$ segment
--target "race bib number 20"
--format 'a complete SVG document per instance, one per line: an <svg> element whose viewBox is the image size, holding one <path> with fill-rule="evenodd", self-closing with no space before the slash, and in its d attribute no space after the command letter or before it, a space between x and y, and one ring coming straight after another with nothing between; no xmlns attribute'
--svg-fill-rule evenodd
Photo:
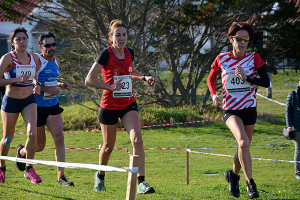
<svg viewBox="0 0 300 200"><path fill-rule="evenodd" d="M120 82L123 84L123 88L122 86L121 90L117 91L113 91L113 97L116 98L128 97L132 97L133 93L132 95L132 84L131 75L123 75L121 76L114 76L114 80L115 82L119 80L123 80Z"/></svg>

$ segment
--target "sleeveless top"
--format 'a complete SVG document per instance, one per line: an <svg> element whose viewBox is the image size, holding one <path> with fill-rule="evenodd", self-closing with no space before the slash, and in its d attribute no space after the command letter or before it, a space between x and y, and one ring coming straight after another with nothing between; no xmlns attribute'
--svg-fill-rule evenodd
<svg viewBox="0 0 300 200"><path fill-rule="evenodd" d="M110 55L108 60L106 64L103 65L102 70L103 82L112 85L114 82L114 76L131 75L132 75L133 67L132 57L131 54L127 48L124 48L125 54L125 59L123 60L119 60L115 55L111 46L110 45L107 49L109 50ZM110 110L119 110L127 108L129 105L136 101L134 95L130 97L126 97L116 98L113 97L113 91L109 90L103 90L102 98L100 106L105 109ZM133 90L132 93L133 95Z"/></svg>
<svg viewBox="0 0 300 200"><path fill-rule="evenodd" d="M21 75L26 74L30 76L29 80L25 83L14 83L10 85L12 86L19 87L23 87L32 86L33 84L33 80L32 78L34 77L36 69L36 64L35 62L32 54L28 52L26 53L30 56L30 60L29 64L25 65L22 64L18 59L14 50L9 53L11 55L12 59L12 64L13 66L11 70L9 71L4 72L4 77L5 79L16 78L17 74L20 76Z"/></svg>
<svg viewBox="0 0 300 200"><path fill-rule="evenodd" d="M256 78L257 74L257 69L264 65L265 63L257 53L253 52L245 52L244 56L240 58L234 58L231 56L231 52L225 52L227 53L222 53L217 56L211 67L216 70L221 70L222 85L223 91L223 110L239 110L243 109L257 106L256 97L256 91L257 86L246 81L242 79L238 76L233 74L236 67L240 65L244 69L247 76L250 75Z"/></svg>
<svg viewBox="0 0 300 200"><path fill-rule="evenodd" d="M58 64L55 58L54 57L54 62L51 62L42 57L43 56L38 55L40 59L42 64L40 69L37 72L38 79L42 86L57 86L57 82L59 74L59 69ZM50 107L55 105L58 104L58 99L56 95L53 96L48 93L45 92L41 92L40 96L35 97L36 102L38 107Z"/></svg>

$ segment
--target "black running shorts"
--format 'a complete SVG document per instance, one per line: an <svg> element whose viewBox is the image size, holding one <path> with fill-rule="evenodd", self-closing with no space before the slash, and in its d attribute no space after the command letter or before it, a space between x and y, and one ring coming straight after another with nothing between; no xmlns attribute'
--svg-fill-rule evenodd
<svg viewBox="0 0 300 200"><path fill-rule="evenodd" d="M249 107L251 108L247 108L240 110L223 110L223 119L225 123L230 116L234 115L242 119L244 125L254 125L256 122L257 116L257 112L256 107Z"/></svg>
<svg viewBox="0 0 300 200"><path fill-rule="evenodd" d="M109 110L102 108L100 108L98 114L99 122L102 124L109 125L113 125L118 123L118 120L119 118L122 119L126 113L133 110L138 112L138 106L136 102L134 102L127 107L127 108L120 110Z"/></svg>
<svg viewBox="0 0 300 200"><path fill-rule="evenodd" d="M56 115L61 114L64 110L63 108L59 107L59 103L53 106L47 107L37 107L37 127L40 127L46 125L46 122L49 115Z"/></svg>

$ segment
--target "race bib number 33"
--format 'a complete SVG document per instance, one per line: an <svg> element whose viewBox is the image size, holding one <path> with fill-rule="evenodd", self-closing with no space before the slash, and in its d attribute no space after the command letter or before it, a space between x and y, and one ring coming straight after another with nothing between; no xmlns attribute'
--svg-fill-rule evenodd
<svg viewBox="0 0 300 200"><path fill-rule="evenodd" d="M120 82L124 85L123 86L119 91L113 91L113 96L114 98L131 97L133 96L132 91L132 82L131 75L124 75L120 76L114 76L114 82L118 81L119 80L123 80Z"/></svg>
<svg viewBox="0 0 300 200"><path fill-rule="evenodd" d="M239 75L235 75L234 71L230 71L232 72L227 72L225 76L226 80L226 88L228 93L241 93L250 91L250 83L242 79ZM246 73L247 75L247 72Z"/></svg>

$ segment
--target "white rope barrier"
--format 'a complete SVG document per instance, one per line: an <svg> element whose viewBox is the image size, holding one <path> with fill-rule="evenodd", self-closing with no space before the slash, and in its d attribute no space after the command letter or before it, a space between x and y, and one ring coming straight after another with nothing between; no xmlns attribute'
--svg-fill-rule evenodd
<svg viewBox="0 0 300 200"><path fill-rule="evenodd" d="M186 149L187 152L192 153L204 154L208 155L212 155L224 157L234 157L234 156L222 154L218 154L210 153L201 152L193 151L190 149ZM271 161L280 162L295 163L300 163L299 161L293 161L281 160L273 159L257 158L250 158L253 160L258 160Z"/></svg>
<svg viewBox="0 0 300 200"><path fill-rule="evenodd" d="M109 171L126 172L137 173L138 169L138 167L127 168L121 169L123 168L118 168L110 166L100 165L93 164L77 163L61 162L53 161L39 160L20 158L4 156L0 156L0 160L7 160L17 162L32 164L40 164L54 166L68 168L83 168L97 170L105 171Z"/></svg>
<svg viewBox="0 0 300 200"><path fill-rule="evenodd" d="M258 93L256 93L257 95L272 102L277 103L277 104L285 106L286 104L273 100L262 95Z"/></svg>
<svg viewBox="0 0 300 200"><path fill-rule="evenodd" d="M285 86L289 85L294 86L298 86L298 84L289 84L277 83L273 83L271 84L283 85L287 85Z"/></svg>

